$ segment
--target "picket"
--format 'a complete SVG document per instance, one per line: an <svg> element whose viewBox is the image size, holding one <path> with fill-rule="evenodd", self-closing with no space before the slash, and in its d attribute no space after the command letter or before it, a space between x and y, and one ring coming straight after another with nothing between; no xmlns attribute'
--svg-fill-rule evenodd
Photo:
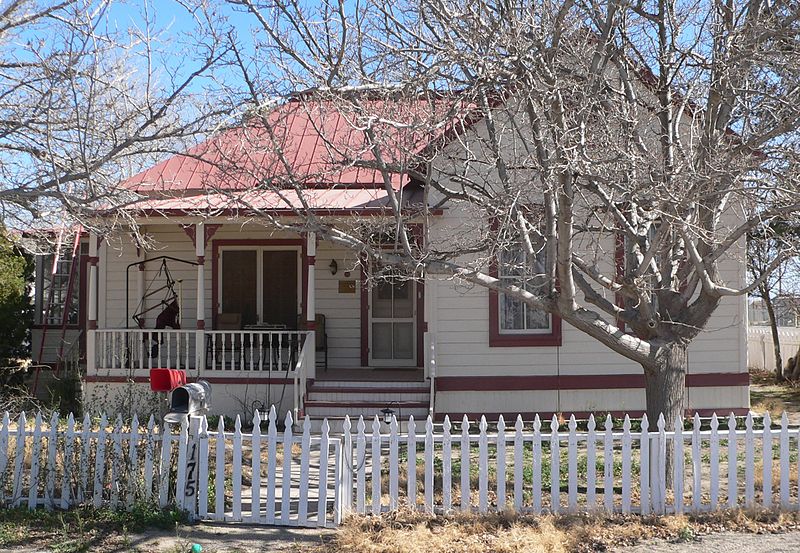
<svg viewBox="0 0 800 553"><path fill-rule="evenodd" d="M58 426L59 416L57 412L53 412L50 420L47 443L47 455L45 473L45 508L52 509L55 505L55 488L56 474L58 470L56 463L56 454L58 438Z"/></svg>
<svg viewBox="0 0 800 553"><path fill-rule="evenodd" d="M501 511L505 510L506 504L506 449L505 422L502 414L498 418L497 429L496 460L497 467L496 470L497 490L496 488L497 498L497 509Z"/></svg>
<svg viewBox="0 0 800 553"><path fill-rule="evenodd" d="M773 463L772 440L771 421L769 412L765 412L763 419L762 446L762 503L763 507L769 509L772 505L772 481Z"/></svg>
<svg viewBox="0 0 800 553"><path fill-rule="evenodd" d="M308 500L309 496L308 492L309 474L310 446L310 420L307 414L303 422L303 428L301 444L301 465L299 489L298 522L301 525L306 525L308 521ZM378 479L378 484L380 483L380 479Z"/></svg>
<svg viewBox="0 0 800 553"><path fill-rule="evenodd" d="M96 447L93 492L93 504L94 508L101 508L103 497L103 489L106 469L105 465L106 435L108 422L105 413L101 417ZM167 491L166 484L162 485L163 495L161 496L160 507L167 507ZM162 475L168 470L169 462L169 455L162 456ZM165 425L165 442L169 434L169 430ZM167 478L164 478L165 483Z"/></svg>
<svg viewBox="0 0 800 553"><path fill-rule="evenodd" d="M256 408L252 421L253 426L251 442L252 447L251 462L251 511L249 519L250 523L258 523L261 519L261 431L260 427L261 423L261 415ZM199 481L203 482L202 477Z"/></svg>
<svg viewBox="0 0 800 553"><path fill-rule="evenodd" d="M68 509L71 503L70 499L71 495L70 490L70 477L73 471L73 467L74 427L75 423L73 414L70 412L67 422L67 427L64 442L64 451L60 507L63 509ZM4 472L0 469L0 473ZM6 414L5 421L8 415Z"/></svg>
<svg viewBox="0 0 800 553"><path fill-rule="evenodd" d="M371 445L371 460L372 464L371 479L372 496L371 501L371 509L373 515L380 514L381 508L380 500L381 494L381 445L380 422L376 414L372 422Z"/></svg>
<svg viewBox="0 0 800 553"><path fill-rule="evenodd" d="M479 436L478 440L479 456L478 472L479 474L479 512L486 512L488 509L488 444L487 429L488 425L485 416L482 416L479 425Z"/></svg>
<svg viewBox="0 0 800 553"><path fill-rule="evenodd" d="M226 491L225 486L225 454L224 417L219 417L217 431L215 438L216 457L215 460L215 504L214 519L220 521L225 520L225 495Z"/></svg>
<svg viewBox="0 0 800 553"><path fill-rule="evenodd" d="M452 448L451 423L449 418L446 414L443 424L442 451L442 461L443 467L452 467ZM452 475L450 470L442 472L443 485L442 483L443 511L446 515L452 511ZM396 425L396 420L392 422Z"/></svg>
<svg viewBox="0 0 800 553"><path fill-rule="evenodd" d="M417 457L416 440L416 428L413 415L409 417L407 436L407 498L408 504L411 509L415 510L417 506L417 495L416 472Z"/></svg>
<svg viewBox="0 0 800 553"><path fill-rule="evenodd" d="M285 426L283 438L283 461L281 477L282 478L281 501L281 524L286 525L290 521L291 484L292 452L293 437L292 430L293 422L291 410L287 412L284 422ZM363 428L363 419L361 422Z"/></svg>
<svg viewBox="0 0 800 553"><path fill-rule="evenodd" d="M356 481L356 508L358 513L365 513L365 474L366 448L365 423L362 415L357 423L356 450L356 465L355 469L357 474ZM409 463L412 461L409 453Z"/></svg>
<svg viewBox="0 0 800 553"><path fill-rule="evenodd" d="M42 420L41 411L36 415L33 433L33 439L29 485L28 508L32 510L36 508L38 501L38 491L40 471L42 437ZM99 507L99 504L94 506Z"/></svg>
<svg viewBox="0 0 800 553"><path fill-rule="evenodd" d="M151 500L153 491L153 459L155 448L154 432L155 424L154 416L151 415L147 425L145 451L144 472L145 501L148 502Z"/></svg>
<svg viewBox="0 0 800 553"><path fill-rule="evenodd" d="M521 511L523 506L524 492L524 444L523 431L524 425L521 415L518 415L515 423L514 448L514 510Z"/></svg>
<svg viewBox="0 0 800 553"><path fill-rule="evenodd" d="M232 463L232 519L237 522L242 520L242 456L242 450L243 438L241 428L241 419L238 414L234 424L233 445L232 452L233 456ZM285 457L291 457L285 454ZM286 479L285 473L283 478Z"/></svg>
<svg viewBox="0 0 800 553"><path fill-rule="evenodd" d="M329 435L330 429L327 417L323 422L321 429L320 446L319 483L319 492L317 516L317 526L323 527L326 526L326 518L328 494L328 472L329 442Z"/></svg>
<svg viewBox="0 0 800 553"><path fill-rule="evenodd" d="M587 488L586 503L588 511L593 511L597 508L596 489L596 449L597 445L596 440L596 422L593 414L591 414L588 421L587 426Z"/></svg>
<svg viewBox="0 0 800 553"><path fill-rule="evenodd" d="M374 416L369 426L360 417L354 442L348 418L341 436L331 436L329 421L322 421L321 433L314 433L308 416L299 422L303 433L296 433L291 412L286 415L282 437L278 437L277 414L273 406L266 435L262 437L260 412L253 415L253 431L244 432L238 416L233 431L226 434L222 418L210 437L205 417L156 430L153 417L141 431L137 417L127 423L117 415L112 429L105 414L93 429L88 416L80 426L70 414L61 428L56 414L45 424L40 413L29 427L22 413L15 429L8 414L3 414L0 432L0 466L8 475L0 490L10 504L67 509L86 499L95 507L128 508L155 495L159 505L183 507L199 519L323 527L340 522L342 513L353 507L355 512L376 514L400 508L400 471L407 452L408 505L417 509L417 491L423 496L425 513L502 511L512 506L518 512L542 512L543 479L549 475L547 511L590 512L598 508L597 485L602 477L602 508L610 513L667 513L666 451L673 455L670 511L690 513L746 507L797 510L800 500L791 478L800 445L800 434L784 415L774 430L768 414L756 433L754 416L748 415L743 429L732 413L727 418L727 430L720 431L721 420L714 414L707 422L694 415L689 429L678 416L669 431L662 416L653 431L645 416L638 431L628 415L618 427L608 415L598 435L597 420L590 416L583 431L573 415L563 430L557 417L550 418L549 431L543 433L538 415L527 428L521 416L516 417L512 433L501 416L494 425L483 416L475 426L465 416L455 437L449 416L438 429L428 416L422 438L412 417L402 426L395 417L387 426ZM417 442L424 439L422 477L417 479ZM454 498L452 472L460 473L460 500ZM602 476L594 469L602 446ZM738 474L744 474L744 498L740 498ZM215 472L209 466L212 444L215 448ZM755 490L755 470L763 480L762 489ZM147 476L157 462L156 481ZM244 464L253 472L247 485ZM201 484L213 479L213 487ZM264 453L267 467L262 475Z"/></svg>
<svg viewBox="0 0 800 553"><path fill-rule="evenodd" d="M719 422L715 413L711 420L710 455L710 472L711 476L710 483L710 505L712 510L718 509L719 485L719 437L718 432Z"/></svg>
<svg viewBox="0 0 800 553"><path fill-rule="evenodd" d="M126 478L127 484L127 492L125 502L127 511L133 509L135 498L136 487L138 478L138 451L137 449L139 436L138 431L139 424L138 417L135 413L131 421L128 448L128 465Z"/></svg>
<svg viewBox="0 0 800 553"><path fill-rule="evenodd" d="M470 436L469 434L470 424L465 414L461 425L460 448L460 456L461 478L460 486L461 504L461 511L467 511L470 507Z"/></svg>
<svg viewBox="0 0 800 553"><path fill-rule="evenodd" d="M537 413L534 418L533 429L533 457L532 480L532 495L533 511L538 514L542 512L542 464L541 421ZM464 466L462 462L462 472Z"/></svg>
<svg viewBox="0 0 800 553"><path fill-rule="evenodd" d="M390 425L389 448L389 495L390 493L389 506L390 510L394 510L398 508L399 482L399 454L398 431L398 423L396 418L393 414Z"/></svg>
<svg viewBox="0 0 800 553"><path fill-rule="evenodd" d="M424 449L425 462L424 472L424 495L425 511L428 513L433 513L434 471L434 451L433 424L430 415L426 422L426 433Z"/></svg>
<svg viewBox="0 0 800 553"><path fill-rule="evenodd" d="M627 414L624 419L623 427L622 450L622 512L628 515L631 511L631 450L632 446L631 433L631 420Z"/></svg>
<svg viewBox="0 0 800 553"><path fill-rule="evenodd" d="M277 448L277 413L275 407L272 405L268 417L268 428L267 439L268 443L267 460L267 480L270 484L276 482ZM267 488L266 511L265 520L267 524L274 524L275 520L275 499L276 489L275 485L271 484Z"/></svg>
<svg viewBox="0 0 800 553"><path fill-rule="evenodd" d="M118 506L119 494L119 485L120 471L119 467L122 455L122 447L121 443L122 435L122 416L118 414L113 428L112 437L113 448L111 461L110 494L110 506L112 510L116 510ZM180 473L180 467L186 464L179 459L178 464ZM177 488L182 490L182 487Z"/></svg>
<svg viewBox="0 0 800 553"><path fill-rule="evenodd" d="M550 459L551 497L551 513L558 513L560 509L560 457L559 436L558 432L559 424L556 415L553 415L550 426L551 430L550 439L551 458Z"/></svg>

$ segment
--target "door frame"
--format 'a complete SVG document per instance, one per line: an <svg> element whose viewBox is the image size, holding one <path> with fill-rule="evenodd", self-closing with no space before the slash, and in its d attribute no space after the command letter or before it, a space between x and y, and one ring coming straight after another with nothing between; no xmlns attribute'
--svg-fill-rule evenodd
<svg viewBox="0 0 800 553"><path fill-rule="evenodd" d="M306 251L306 241L301 238L296 239L217 239L212 241L212 328L216 328L217 315L221 312L222 268L221 252L225 250L254 250L259 252L271 250L279 251L294 250L298 252L298 313L304 313L307 302L309 258ZM257 279L261 284L256 290L257 312L262 318L263 300L263 282L262 278L263 264L263 256L257 255Z"/></svg>
<svg viewBox="0 0 800 553"><path fill-rule="evenodd" d="M370 323L371 319L370 298L371 289L369 285L367 268L368 264L367 260L362 257L360 261L361 279L360 293L361 345L361 364L364 368L378 365L370 365L371 327ZM424 306L425 284L424 277L416 277L415 282L415 291L416 295L415 302L415 322L416 362L411 362L405 366L401 364L380 365L381 368L422 368L424 364L424 334L427 330L425 320Z"/></svg>
<svg viewBox="0 0 800 553"><path fill-rule="evenodd" d="M402 359L376 359L372 357L373 343L374 334L373 329L374 320L372 298L375 288L370 288L368 294L368 342L369 366L384 368L399 367L416 366L417 362L416 358L418 353L416 343L418 339L416 329L418 322L416 315L417 308L416 295L419 282L415 279L409 279L413 296L411 297L412 309L411 317L402 318L388 317L377 318L382 321L398 321L407 322L410 320L413 326L412 338L413 342L412 346L413 358L404 360Z"/></svg>

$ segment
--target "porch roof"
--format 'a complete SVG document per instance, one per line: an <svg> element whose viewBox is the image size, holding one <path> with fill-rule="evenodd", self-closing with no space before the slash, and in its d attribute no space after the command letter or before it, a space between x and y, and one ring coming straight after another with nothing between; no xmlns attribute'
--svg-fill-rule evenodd
<svg viewBox="0 0 800 553"><path fill-rule="evenodd" d="M379 213L389 212L390 208L388 194L385 189L345 188L341 189L319 189L303 190L301 194L294 190L273 191L269 190L251 190L235 194L223 193L206 193L168 197L156 197L146 198L131 205L127 209L134 213L149 216L190 215L197 214L214 216L265 213L290 215L301 212L310 211L320 214L341 215ZM408 208L421 207L423 196L421 189L414 186L407 186L398 191L398 197ZM435 210L438 214L442 210Z"/></svg>

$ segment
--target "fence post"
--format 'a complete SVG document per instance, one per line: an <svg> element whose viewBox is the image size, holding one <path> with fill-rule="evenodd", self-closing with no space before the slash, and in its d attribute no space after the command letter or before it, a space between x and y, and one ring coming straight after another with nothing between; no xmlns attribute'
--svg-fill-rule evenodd
<svg viewBox="0 0 800 553"><path fill-rule="evenodd" d="M119 502L120 463L122 462L122 444L121 439L123 422L121 414L118 414L115 423L112 434L113 450L112 457L110 486L111 490L110 506L112 510L116 510Z"/></svg>
<svg viewBox="0 0 800 553"><path fill-rule="evenodd" d="M658 514L666 514L666 458L667 444L665 428L666 423L663 413L661 413L657 422L658 434L658 454L653 456L657 461L656 479L657 485L655 489L657 492L657 503L653 502L657 505L657 510Z"/></svg>
<svg viewBox="0 0 800 553"><path fill-rule="evenodd" d="M587 510L593 511L597 508L596 493L596 422L593 414L590 414L587 426L587 495L586 500Z"/></svg>
<svg viewBox="0 0 800 553"><path fill-rule="evenodd" d="M291 411L287 411L284 423L285 426L283 438L283 454L281 510L281 523L285 525L289 522L289 512L291 503L290 499L291 487L292 448L293 438L292 430L293 420Z"/></svg>
<svg viewBox="0 0 800 553"><path fill-rule="evenodd" d="M48 442L47 451L47 463L45 483L45 507L49 510L55 506L55 483L57 470L56 460L56 456L58 437L58 428L59 414L55 411L51 417L49 424Z"/></svg>
<svg viewBox="0 0 800 553"><path fill-rule="evenodd" d="M40 460L42 443L41 439L42 433L42 419L41 412L38 412L35 420L35 424L33 434L33 441L31 457L31 465L29 485L28 503L28 507L31 511L36 508L38 501L38 489L41 458Z"/></svg>
<svg viewBox="0 0 800 553"><path fill-rule="evenodd" d="M298 513L298 522L301 526L307 524L308 518L308 492L310 449L310 430L311 424L308 415L305 415L302 427L300 470Z"/></svg>
<svg viewBox="0 0 800 553"><path fill-rule="evenodd" d="M356 511L360 514L365 514L365 466L366 456L365 422L361 415L356 426L357 431L356 440L356 457L355 461L356 479ZM409 453L409 463L412 461Z"/></svg>
<svg viewBox="0 0 800 553"><path fill-rule="evenodd" d="M452 462L452 450L451 423L448 415L445 415L443 423L442 456L442 472L443 482L442 486L443 502L443 510L444 514L448 514L452 508L452 476L451 472Z"/></svg>
<svg viewBox="0 0 800 553"><path fill-rule="evenodd" d="M343 501L342 500L343 511L348 511L352 509L354 472L351 425L350 418L346 414L343 426L342 453L342 458L344 462L342 469L343 479L342 493Z"/></svg>
<svg viewBox="0 0 800 553"><path fill-rule="evenodd" d="M415 436L416 427L413 415L409 416L407 439L407 498L409 506L412 510L416 510L417 506L416 463L417 461L416 440L416 434Z"/></svg>
<svg viewBox="0 0 800 553"><path fill-rule="evenodd" d="M103 497L103 489L105 477L105 458L107 417L104 413L100 420L100 427L98 432L96 456L93 492L93 504L96 509L101 508ZM166 500L163 501L162 507L166 507Z"/></svg>
<svg viewBox="0 0 800 553"><path fill-rule="evenodd" d="M208 424L207 417L203 416L200 423L198 440L199 444L198 467L198 482L200 483L198 487L198 517L202 520L208 519L208 493L209 471L209 445Z"/></svg>
<svg viewBox="0 0 800 553"><path fill-rule="evenodd" d="M250 520L258 523L261 519L261 419L261 415L258 409L255 409L252 421L253 425L251 443L251 507Z"/></svg>
<svg viewBox="0 0 800 553"><path fill-rule="evenodd" d="M607 513L613 512L613 422L611 416L607 414L604 426L605 430L604 437L604 508Z"/></svg>
<svg viewBox="0 0 800 553"><path fill-rule="evenodd" d="M748 413L745 423L745 506L749 509L754 506L754 446L753 423L752 413Z"/></svg>

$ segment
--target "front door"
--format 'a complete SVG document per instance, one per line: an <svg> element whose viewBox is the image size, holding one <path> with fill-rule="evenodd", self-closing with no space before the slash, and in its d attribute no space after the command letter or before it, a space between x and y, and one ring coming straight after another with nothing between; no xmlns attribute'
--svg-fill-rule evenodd
<svg viewBox="0 0 800 553"><path fill-rule="evenodd" d="M376 281L370 291L369 313L370 317L369 332L369 360L371 366L386 367L416 367L416 312L415 291L416 285L413 280L397 276L390 276Z"/></svg>
<svg viewBox="0 0 800 553"><path fill-rule="evenodd" d="M296 330L301 309L299 298L299 253L297 249L271 249L260 247L226 249L221 251L220 287L220 313L240 313L242 325L269 325Z"/></svg>

